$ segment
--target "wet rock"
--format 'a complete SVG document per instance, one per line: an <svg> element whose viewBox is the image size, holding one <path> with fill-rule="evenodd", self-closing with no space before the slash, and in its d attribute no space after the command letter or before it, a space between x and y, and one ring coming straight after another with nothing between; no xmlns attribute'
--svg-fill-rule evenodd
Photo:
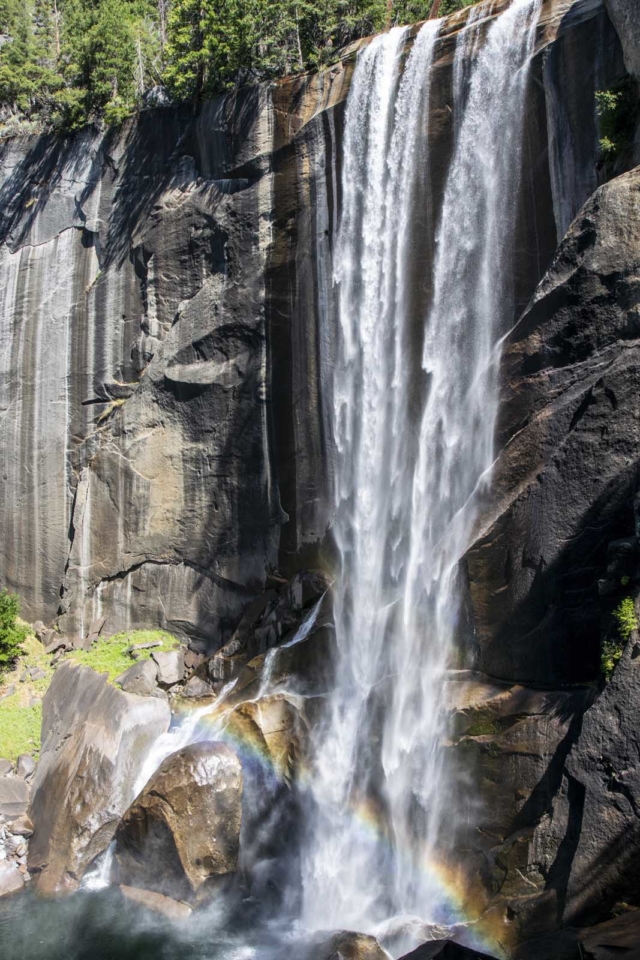
<svg viewBox="0 0 640 960"><path fill-rule="evenodd" d="M7 818L14 818L24 814L27 810L29 803L29 786L21 779L13 775L7 775L0 778L0 813Z"/></svg>
<svg viewBox="0 0 640 960"><path fill-rule="evenodd" d="M464 946L449 939L425 943L410 953L404 956L401 960L496 960L492 956Z"/></svg>
<svg viewBox="0 0 640 960"><path fill-rule="evenodd" d="M125 814L116 834L115 873L118 882L190 901L200 901L212 894L220 882L234 875L237 866L242 809L242 769L236 754L226 744L207 742L186 747L166 759Z"/></svg>
<svg viewBox="0 0 640 960"><path fill-rule="evenodd" d="M33 775L36 769L36 763L32 756L27 754L23 754L18 757L16 767L16 775L24 779L28 779Z"/></svg>
<svg viewBox="0 0 640 960"><path fill-rule="evenodd" d="M38 891L46 895L75 890L88 865L107 848L122 816L133 799L136 778L144 757L157 737L168 730L171 711L166 703L157 699L130 695L108 684L105 675L99 675L89 668L66 660L57 670L43 701L42 750L35 777L29 815L34 825L34 832L29 845L29 869L35 873Z"/></svg>
<svg viewBox="0 0 640 960"><path fill-rule="evenodd" d="M241 704L232 711L228 721L230 731L242 742L251 744L259 756L267 756L273 769L278 776L287 779L292 777L302 754L306 726L296 706L289 698L282 694L263 697L259 700Z"/></svg>
<svg viewBox="0 0 640 960"><path fill-rule="evenodd" d="M0 861L0 898L13 894L18 893L24 888L24 878L17 866L7 861Z"/></svg>
<svg viewBox="0 0 640 960"><path fill-rule="evenodd" d="M312 948L307 960L388 960L388 955L373 936L347 931L340 931L324 939L319 938L317 943Z"/></svg>
<svg viewBox="0 0 640 960"><path fill-rule="evenodd" d="M180 682L184 676L184 657L182 649L167 651L154 651L151 658L156 662L158 672L157 677L158 683L166 687L172 686Z"/></svg>
<svg viewBox="0 0 640 960"><path fill-rule="evenodd" d="M183 921L189 919L192 913L192 909L188 904L177 901L167 896L138 888L124 885L120 885L119 889L127 899L137 904L163 916L173 921Z"/></svg>
<svg viewBox="0 0 640 960"><path fill-rule="evenodd" d="M147 659L134 664L118 677L115 682L119 684L126 693L142 696L152 696L157 688L157 682L158 670L157 666L153 660Z"/></svg>

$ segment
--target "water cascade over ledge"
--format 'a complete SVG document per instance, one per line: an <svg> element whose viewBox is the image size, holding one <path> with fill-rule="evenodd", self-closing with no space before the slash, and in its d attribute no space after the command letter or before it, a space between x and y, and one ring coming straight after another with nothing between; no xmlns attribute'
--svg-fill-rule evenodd
<svg viewBox="0 0 640 960"><path fill-rule="evenodd" d="M443 884L441 862L467 809L463 784L450 776L441 746L446 730L442 691L460 620L458 563L468 545L478 497L490 476L498 400L497 343L513 321L511 250L515 232L525 94L539 8L539 0L517 0L487 28L480 7L459 39L454 66L455 141L432 259L432 277L416 297L414 259L422 255L430 220L428 103L439 21L425 23L402 70L406 31L397 28L373 40L359 55L347 108L342 184L343 206L336 255L340 334L334 385L333 430L338 456L335 489L335 535L341 563L336 588L336 626L339 650L338 680L326 723L317 730L309 806L310 838L304 854L304 923L310 927L356 929L381 933L391 917L450 923L461 919ZM463 68L472 50L479 50L470 71ZM420 370L412 369L412 356L421 351Z"/></svg>

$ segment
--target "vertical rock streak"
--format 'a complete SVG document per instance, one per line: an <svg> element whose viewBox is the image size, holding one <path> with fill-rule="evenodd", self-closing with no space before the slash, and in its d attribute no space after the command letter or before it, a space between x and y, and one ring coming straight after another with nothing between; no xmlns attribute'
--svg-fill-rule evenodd
<svg viewBox="0 0 640 960"><path fill-rule="evenodd" d="M433 231L428 184L428 111L432 64L440 23L429 21L419 33L399 79L405 33L399 29L377 38L360 54L347 107L343 175L343 205L336 259L341 339L335 373L334 431L337 453L335 534L341 562L336 599L336 624L340 661L327 724L317 733L315 769L310 789L313 826L303 861L306 924L373 931L391 914L418 915L429 920L452 920L445 912L433 862L455 830L457 800L454 784L443 765L443 682L459 620L458 563L469 541L478 497L489 477L498 399L495 345L513 319L511 250L515 229L525 93L540 0L516 0L488 28L478 14L463 34L453 72L456 141L444 192L431 278L432 300L425 320L424 293L417 300L412 263ZM422 349L422 374L409 371L416 344ZM461 59L479 50L470 76Z"/></svg>

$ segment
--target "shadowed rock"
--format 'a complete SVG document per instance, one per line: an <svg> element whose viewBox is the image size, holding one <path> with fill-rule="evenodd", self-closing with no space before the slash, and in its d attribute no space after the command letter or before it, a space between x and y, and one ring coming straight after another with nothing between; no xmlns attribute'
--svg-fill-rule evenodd
<svg viewBox="0 0 640 960"><path fill-rule="evenodd" d="M424 944L402 958L402 960L495 960L495 958L471 948L466 947L451 940L442 940Z"/></svg>

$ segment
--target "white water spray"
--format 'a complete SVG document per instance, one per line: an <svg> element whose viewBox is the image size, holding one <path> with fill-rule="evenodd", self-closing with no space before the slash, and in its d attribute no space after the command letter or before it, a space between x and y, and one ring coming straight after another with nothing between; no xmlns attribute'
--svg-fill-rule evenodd
<svg viewBox="0 0 640 960"><path fill-rule="evenodd" d="M407 34L397 29L375 39L359 56L347 107L343 176L343 208L336 255L341 337L335 375L334 433L337 452L335 537L342 564L336 591L336 627L339 651L338 680L326 724L317 732L315 769L310 794L313 826L303 861L305 925L374 931L392 915L418 916L431 921L460 919L446 914L435 865L448 829L455 829L456 796L443 761L442 684L458 628L460 597L456 571L471 536L478 496L490 474L498 399L495 344L513 319L511 251L515 231L525 93L540 0L516 0L490 25L478 14L460 39L465 56L480 47L470 78L459 61L454 70L455 146L445 188L432 265L431 304L416 283L415 258L422 255L431 219L427 122L433 59L440 23L429 21L419 33L400 79L401 56ZM411 359L421 350L422 370Z"/></svg>

